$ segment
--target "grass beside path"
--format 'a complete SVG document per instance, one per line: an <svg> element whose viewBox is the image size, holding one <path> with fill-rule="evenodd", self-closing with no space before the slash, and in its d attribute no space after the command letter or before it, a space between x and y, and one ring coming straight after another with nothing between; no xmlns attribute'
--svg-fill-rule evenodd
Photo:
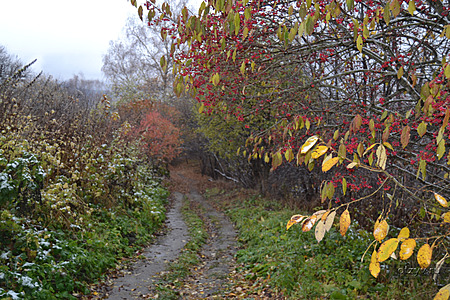
<svg viewBox="0 0 450 300"><path fill-rule="evenodd" d="M360 259L373 239L370 233L358 228L356 223L352 224L346 236L342 237L339 233L336 219L334 227L319 244L314 238L314 229L310 232L302 232L300 226L294 226L286 232L286 223L292 215L300 213L288 208L276 201L264 198L246 191L227 192L217 189L211 189L207 194L210 199L227 211L239 231L238 240L241 248L237 253L237 261L239 265L235 273L235 288L238 299L259 299L264 298L285 299L432 299L438 289L431 280L432 274L406 275L401 270L413 266L415 262L409 261L388 260L378 279L373 278L369 272L368 266L371 254L365 256L364 263Z"/></svg>

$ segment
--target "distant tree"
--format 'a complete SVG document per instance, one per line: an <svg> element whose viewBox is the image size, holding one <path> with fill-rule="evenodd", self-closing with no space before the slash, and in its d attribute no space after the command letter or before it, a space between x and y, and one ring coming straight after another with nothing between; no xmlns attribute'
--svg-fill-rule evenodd
<svg viewBox="0 0 450 300"><path fill-rule="evenodd" d="M29 64L25 66L21 60L15 55L8 53L7 49L4 45L0 45L0 85L7 79L13 80L23 79L31 75L29 68L34 62L34 61Z"/></svg>
<svg viewBox="0 0 450 300"><path fill-rule="evenodd" d="M69 92L71 94L79 100L84 103L90 107L98 102L102 98L103 94L107 94L109 90L105 83L99 80L91 80L85 79L83 74L74 75L71 79L64 82L63 85Z"/></svg>
<svg viewBox="0 0 450 300"><path fill-rule="evenodd" d="M23 64L17 56L14 56L8 53L6 47L2 45L0 45L0 82L3 82L7 77L11 76L21 68Z"/></svg>
<svg viewBox="0 0 450 300"><path fill-rule="evenodd" d="M111 83L113 93L115 97L126 101L138 99L149 98L157 99L161 101L166 101L174 97L172 90L172 86L173 78L172 73L174 64L172 59L169 55L174 48L175 40L166 38L161 32L162 28L167 26L164 21L154 26L140 22L136 18L130 17L127 22L124 29L124 36L115 41L111 41L108 52L103 58L103 65L102 70L106 77ZM182 1L170 3L173 5L174 15L179 14L181 8L185 6L186 2Z"/></svg>

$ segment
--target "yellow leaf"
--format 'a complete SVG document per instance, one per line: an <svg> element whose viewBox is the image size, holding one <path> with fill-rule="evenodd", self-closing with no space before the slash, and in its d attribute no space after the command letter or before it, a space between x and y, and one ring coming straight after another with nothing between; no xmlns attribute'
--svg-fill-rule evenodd
<svg viewBox="0 0 450 300"><path fill-rule="evenodd" d="M413 239L408 239L404 240L400 248L400 258L401 260L405 260L409 258L413 253L413 251L416 245L416 241Z"/></svg>
<svg viewBox="0 0 450 300"><path fill-rule="evenodd" d="M417 260L419 264L419 265L422 269L426 268L430 265L432 256L432 249L429 244L424 244L419 250L417 254Z"/></svg>
<svg viewBox="0 0 450 300"><path fill-rule="evenodd" d="M334 132L333 139L336 140L337 140L339 136L339 129L338 129Z"/></svg>
<svg viewBox="0 0 450 300"><path fill-rule="evenodd" d="M344 197L346 195L347 187L347 182L345 178L342 178L342 185L343 193Z"/></svg>
<svg viewBox="0 0 450 300"><path fill-rule="evenodd" d="M302 225L302 231L305 232L310 231L314 225L317 219L317 216L313 216L315 215L311 216L304 221Z"/></svg>
<svg viewBox="0 0 450 300"><path fill-rule="evenodd" d="M243 76L245 74L246 66L245 61L243 61L241 65L240 70Z"/></svg>
<svg viewBox="0 0 450 300"><path fill-rule="evenodd" d="M331 152L330 154L326 155L324 159L323 160L322 164L323 164L327 161L331 159L333 156Z"/></svg>
<svg viewBox="0 0 450 300"><path fill-rule="evenodd" d="M291 162L294 158L294 154L292 150L292 148L289 148L285 153L285 155L286 161Z"/></svg>
<svg viewBox="0 0 450 300"><path fill-rule="evenodd" d="M286 230L287 230L293 225L297 223L296 221L290 220L289 220L286 226Z"/></svg>
<svg viewBox="0 0 450 300"><path fill-rule="evenodd" d="M363 41L361 36L358 36L356 44L357 45L357 49L362 53L362 51Z"/></svg>
<svg viewBox="0 0 450 300"><path fill-rule="evenodd" d="M345 235L349 227L351 222L350 215L348 209L346 209L342 214L340 217L340 233L343 237Z"/></svg>
<svg viewBox="0 0 450 300"><path fill-rule="evenodd" d="M199 113L201 114L204 110L204 104L203 102L199 108Z"/></svg>
<svg viewBox="0 0 450 300"><path fill-rule="evenodd" d="M405 227L403 228L402 228L397 238L401 241L405 239L408 239L410 235L410 231L409 228Z"/></svg>
<svg viewBox="0 0 450 300"><path fill-rule="evenodd" d="M272 155L272 170L274 170L281 165L283 160L282 155L279 150L278 152Z"/></svg>
<svg viewBox="0 0 450 300"><path fill-rule="evenodd" d="M317 159L318 158L324 154L328 151L328 147L323 145L319 146L318 145L317 149L315 149L311 155L311 156L313 159Z"/></svg>
<svg viewBox="0 0 450 300"><path fill-rule="evenodd" d="M234 17L235 33L235 35L238 35L240 27L240 14L236 13Z"/></svg>
<svg viewBox="0 0 450 300"><path fill-rule="evenodd" d="M433 299L434 300L445 300L449 299L450 294L450 290L446 289L440 289L438 293L437 293Z"/></svg>
<svg viewBox="0 0 450 300"><path fill-rule="evenodd" d="M336 211L332 211L334 212L329 213L325 222L325 228L327 232L331 229L332 225L333 225L336 214Z"/></svg>
<svg viewBox="0 0 450 300"><path fill-rule="evenodd" d="M377 260L377 253L375 249L372 254L371 261L369 266L369 270L373 277L377 278L380 272L380 265L378 261Z"/></svg>
<svg viewBox="0 0 450 300"><path fill-rule="evenodd" d="M375 224L375 225L373 233L374 236L377 241L380 242L386 237L389 227L389 226L385 219L384 219L380 222Z"/></svg>
<svg viewBox="0 0 450 300"><path fill-rule="evenodd" d="M399 243L399 240L396 238L392 238L382 243L378 251L378 262L382 262L388 259L391 255L397 248Z"/></svg>
<svg viewBox="0 0 450 300"><path fill-rule="evenodd" d="M393 151L394 151L394 149L392 145L388 142L383 142L383 145Z"/></svg>
<svg viewBox="0 0 450 300"><path fill-rule="evenodd" d="M414 0L410 0L409 3L408 8L408 12L412 15L413 15L415 10L416 10L415 3L415 1Z"/></svg>
<svg viewBox="0 0 450 300"><path fill-rule="evenodd" d="M331 211L327 211L321 216L321 220L325 222L327 218Z"/></svg>
<svg viewBox="0 0 450 300"><path fill-rule="evenodd" d="M322 166L322 170L323 172L327 172L329 170L339 161L339 156L335 157L323 162Z"/></svg>
<svg viewBox="0 0 450 300"><path fill-rule="evenodd" d="M447 212L441 215L442 220L443 218L444 223L450 223L450 212Z"/></svg>
<svg viewBox="0 0 450 300"><path fill-rule="evenodd" d="M373 144L365 150L363 154L363 156L368 153L371 149L375 147L377 144Z"/></svg>
<svg viewBox="0 0 450 300"><path fill-rule="evenodd" d="M435 294L434 300L445 300L449 299L450 295L450 284L447 284L447 285L441 288L436 295Z"/></svg>
<svg viewBox="0 0 450 300"><path fill-rule="evenodd" d="M306 218L306 216L298 215L293 215L289 221L288 222L286 228L287 226L286 230L287 230L293 225L300 222L304 219Z"/></svg>
<svg viewBox="0 0 450 300"><path fill-rule="evenodd" d="M389 7L389 3L388 1L384 9L384 15L383 13L384 20L387 26L388 24L389 26L390 20L390 11L388 5Z"/></svg>
<svg viewBox="0 0 450 300"><path fill-rule="evenodd" d="M446 199L440 195L436 193L434 193L434 196L437 201L444 207L447 207L448 205L448 203Z"/></svg>
<svg viewBox="0 0 450 300"><path fill-rule="evenodd" d="M348 166L347 164L347 169L350 169L355 168L353 167L360 165L356 162L351 162Z"/></svg>
<svg viewBox="0 0 450 300"><path fill-rule="evenodd" d="M325 228L325 224L323 220L320 220L317 224L315 230L315 237L318 242L320 242L323 238L325 234L326 230Z"/></svg>
<svg viewBox="0 0 450 300"><path fill-rule="evenodd" d="M417 131L420 137L421 137L426 133L427 129L427 123L426 123L423 121L422 121L417 128Z"/></svg>
<svg viewBox="0 0 450 300"><path fill-rule="evenodd" d="M450 64L447 64L444 70L444 74L448 80L449 78L450 80Z"/></svg>
<svg viewBox="0 0 450 300"><path fill-rule="evenodd" d="M301 154L305 154L315 145L318 140L318 137L316 136L310 136L312 137L308 138L306 142L302 145L301 150Z"/></svg>
<svg viewBox="0 0 450 300"><path fill-rule="evenodd" d="M398 71L397 74L397 78L399 79L403 76L404 72L404 70L403 66L401 66Z"/></svg>

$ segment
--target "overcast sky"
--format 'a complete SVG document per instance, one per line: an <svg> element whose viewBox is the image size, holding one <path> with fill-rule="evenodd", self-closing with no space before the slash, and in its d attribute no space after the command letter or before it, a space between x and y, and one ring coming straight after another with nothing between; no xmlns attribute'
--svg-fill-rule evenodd
<svg viewBox="0 0 450 300"><path fill-rule="evenodd" d="M102 62L102 57L107 51L110 40L115 40L119 37L128 16L133 16L137 18L137 10L126 0L0 0L0 44L6 46L9 53L17 55L25 64L37 59L33 69L37 72L42 71L64 81L82 72L86 79L104 79L101 72Z"/></svg>

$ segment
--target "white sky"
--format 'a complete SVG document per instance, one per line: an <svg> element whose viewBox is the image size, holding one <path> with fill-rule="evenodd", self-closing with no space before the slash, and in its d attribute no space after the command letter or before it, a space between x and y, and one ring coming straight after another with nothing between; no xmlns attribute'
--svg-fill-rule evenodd
<svg viewBox="0 0 450 300"><path fill-rule="evenodd" d="M33 68L36 72L43 70L46 74L50 74L61 80L68 79L82 72L86 79L104 79L101 72L102 62L102 57L107 51L110 40L115 40L119 37L129 15L137 17L137 9L126 0L0 0L0 44L6 46L9 53L17 55L25 65L34 59L38 59Z"/></svg>

